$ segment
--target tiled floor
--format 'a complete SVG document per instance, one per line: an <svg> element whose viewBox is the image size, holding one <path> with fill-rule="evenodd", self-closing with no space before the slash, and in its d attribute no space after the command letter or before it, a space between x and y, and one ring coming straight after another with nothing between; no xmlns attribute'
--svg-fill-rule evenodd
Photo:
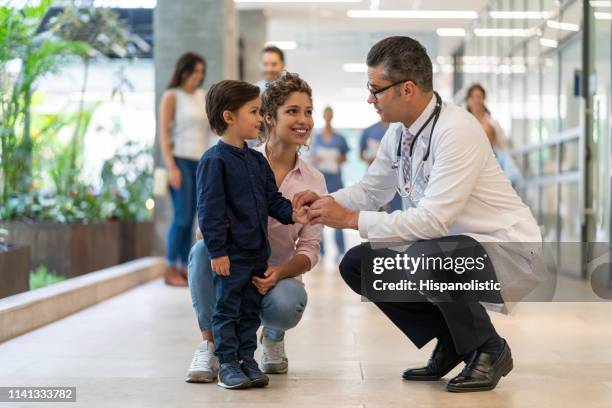
<svg viewBox="0 0 612 408"><path fill-rule="evenodd" d="M493 315L498 331L509 340L514 355L515 369L494 392L470 394L453 394L445 392L445 382L413 383L402 381L400 375L404 368L425 362L434 344L418 351L372 304L364 303L343 284L336 268L330 266L312 271L306 278L309 301L302 323L287 334L286 345L291 368L287 375L273 376L269 388L243 391L227 391L213 384L187 384L183 379L199 337L187 290L166 287L160 280L144 285L77 314L0 345L0 386L37 385L77 386L77 402L49 406L118 407L401 407L612 407L612 303L521 304L512 316ZM37 406L28 402L24 407Z"/></svg>

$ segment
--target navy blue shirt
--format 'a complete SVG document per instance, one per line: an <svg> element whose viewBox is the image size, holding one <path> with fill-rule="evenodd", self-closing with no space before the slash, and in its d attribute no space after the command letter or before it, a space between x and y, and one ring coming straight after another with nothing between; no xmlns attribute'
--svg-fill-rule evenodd
<svg viewBox="0 0 612 408"><path fill-rule="evenodd" d="M211 259L228 255L232 246L245 250L259 250L267 247L268 215L285 224L292 224L292 205L278 190L273 173L267 161L261 153L247 147L246 142L242 149L220 141L204 154L199 163L196 176L197 192L197 205L199 226Z"/></svg>

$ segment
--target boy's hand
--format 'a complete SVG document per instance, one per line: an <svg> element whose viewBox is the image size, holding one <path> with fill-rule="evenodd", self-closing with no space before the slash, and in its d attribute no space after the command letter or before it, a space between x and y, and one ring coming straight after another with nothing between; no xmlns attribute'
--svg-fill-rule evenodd
<svg viewBox="0 0 612 408"><path fill-rule="evenodd" d="M228 256L223 256L221 257L215 258L211 260L211 264L212 270L216 273L221 276L230 276L230 262Z"/></svg>
<svg viewBox="0 0 612 408"><path fill-rule="evenodd" d="M309 220L308 215L308 211L309 207L307 206L302 206L300 209L296 210L294 208L292 215L293 222L296 223L304 224L308 224Z"/></svg>

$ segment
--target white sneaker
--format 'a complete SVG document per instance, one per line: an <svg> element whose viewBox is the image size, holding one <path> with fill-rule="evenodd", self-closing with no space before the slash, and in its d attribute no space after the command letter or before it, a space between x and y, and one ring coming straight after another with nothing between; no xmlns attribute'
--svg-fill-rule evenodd
<svg viewBox="0 0 612 408"><path fill-rule="evenodd" d="M278 341L274 341L270 339L262 333L260 340L263 348L262 358L260 364L261 370L267 374L280 374L287 373L288 369L288 360L285 353L284 346L284 340Z"/></svg>
<svg viewBox="0 0 612 408"><path fill-rule="evenodd" d="M203 341L198 346L194 354L194 356L187 374L186 382L206 383L215 381L217 377L219 369L219 363L218 359L214 354L214 346L212 342L208 341Z"/></svg>

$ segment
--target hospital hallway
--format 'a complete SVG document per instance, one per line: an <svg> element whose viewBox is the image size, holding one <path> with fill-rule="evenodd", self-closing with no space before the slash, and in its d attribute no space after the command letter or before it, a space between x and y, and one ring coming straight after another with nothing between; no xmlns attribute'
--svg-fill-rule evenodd
<svg viewBox="0 0 612 408"><path fill-rule="evenodd" d="M514 359L514 370L491 392L456 394L445 391L445 381L427 382L408 382L401 379L403 369L426 363L434 342L419 351L371 303L363 302L343 282L336 266L327 263L306 274L305 283L309 296L307 308L300 324L286 333L286 349L289 360L289 372L285 375L272 375L268 388L243 391L228 391L214 384L191 384L184 381L194 350L200 340L188 290L164 286L162 279L156 279L53 323L0 344L0 385L5 386L76 386L77 403L52 403L53 407L251 407L348 407L529 407L609 407L612 400L612 304L608 302L578 303L541 303L519 304L511 316L493 313L492 317L499 333L509 341ZM0 404L13 407L43 406L32 402L19 404ZM460 371L458 367L445 377L450 378Z"/></svg>

